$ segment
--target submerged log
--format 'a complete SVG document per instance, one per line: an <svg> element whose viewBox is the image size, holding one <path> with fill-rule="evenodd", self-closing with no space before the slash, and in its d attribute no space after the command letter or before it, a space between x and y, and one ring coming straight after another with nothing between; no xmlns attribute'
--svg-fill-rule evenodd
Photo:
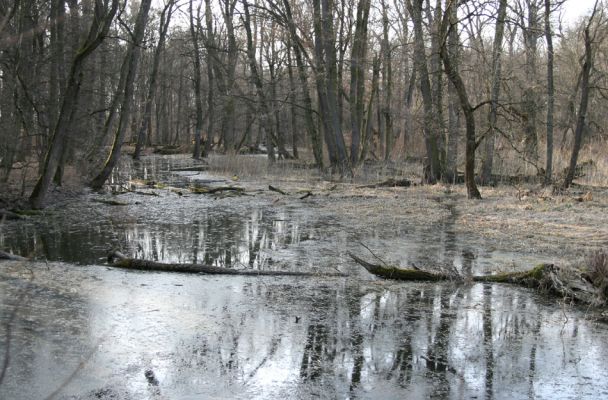
<svg viewBox="0 0 608 400"><path fill-rule="evenodd" d="M606 303L607 300L600 288L594 286L580 273L574 270L563 270L553 264L541 264L527 271L502 273L483 276L474 276L467 279L477 282L504 283L515 284L536 289L562 297L581 302L598 306ZM463 280L467 278L458 275L439 273L414 269L404 269L391 266L383 266L370 263L350 253L350 257L372 274L383 278L408 281L428 281Z"/></svg>
<svg viewBox="0 0 608 400"><path fill-rule="evenodd" d="M221 192L228 192L226 191L234 192L240 194L244 194L245 190L244 188L237 187L231 186L209 187L202 187L198 186L196 187L189 187L190 191L195 194L213 194Z"/></svg>
<svg viewBox="0 0 608 400"><path fill-rule="evenodd" d="M108 261L112 266L121 268L130 269L154 271L193 273L224 275L268 276L299 276L322 277L344 277L348 275L341 273L318 273L294 271L279 271L257 270L240 270L203 264L164 263L152 261L129 258L116 250L108 256Z"/></svg>
<svg viewBox="0 0 608 400"><path fill-rule="evenodd" d="M452 279L453 277L445 274L437 273L415 269L403 269L390 266L383 266L370 263L362 259L351 253L348 253L352 259L372 274L383 278L410 281L439 281Z"/></svg>

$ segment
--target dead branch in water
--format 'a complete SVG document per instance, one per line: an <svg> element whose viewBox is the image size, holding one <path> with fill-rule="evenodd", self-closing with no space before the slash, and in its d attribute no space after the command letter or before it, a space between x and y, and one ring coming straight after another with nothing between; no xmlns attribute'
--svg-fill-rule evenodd
<svg viewBox="0 0 608 400"><path fill-rule="evenodd" d="M112 266L121 268L130 269L154 271L193 273L224 275L266 276L292 276L327 277L344 277L348 275L341 273L318 273L294 271L245 270L240 270L203 264L162 263L153 261L129 258L116 250L108 256L108 261Z"/></svg>
<svg viewBox="0 0 608 400"><path fill-rule="evenodd" d="M601 292L601 288L596 287L586 279L583 274L579 273L573 269L569 270L562 269L553 264L541 264L527 271L502 273L484 276L474 276L470 279L476 282L509 283L537 289L580 302L598 306L605 303L606 299ZM372 274L382 278L409 281L428 281L465 280L461 275L432 272L415 269L405 269L392 266L384 266L370 263L351 253L347 253L353 260Z"/></svg>
<svg viewBox="0 0 608 400"><path fill-rule="evenodd" d="M230 191L235 192L240 194L244 194L245 189L239 187L227 186L222 186L218 187L213 187L215 188L207 187L190 187L190 191L195 194L212 194L226 191Z"/></svg>
<svg viewBox="0 0 608 400"><path fill-rule="evenodd" d="M288 195L288 193L281 189L273 186L271 185L270 184L268 188L271 192L272 191L279 193L283 195Z"/></svg>

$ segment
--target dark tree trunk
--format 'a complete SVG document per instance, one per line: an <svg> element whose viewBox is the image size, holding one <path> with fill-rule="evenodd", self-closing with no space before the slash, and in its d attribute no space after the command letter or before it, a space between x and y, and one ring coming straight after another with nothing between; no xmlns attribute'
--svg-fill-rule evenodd
<svg viewBox="0 0 608 400"><path fill-rule="evenodd" d="M465 168L465 181L468 198L473 199L481 199L480 193L475 182L475 151L477 146L474 110L470 103L467 91L459 72L453 65L446 45L444 42L440 49L440 53L447 76L456 89L465 119L466 127ZM445 37L449 29L457 29L457 21L452 19L455 14L451 8L456 6L450 1L443 17L442 26L442 37Z"/></svg>
<svg viewBox="0 0 608 400"><path fill-rule="evenodd" d="M91 181L90 185L93 189L97 190L101 188L109 177L113 169L119 160L128 125L130 120L133 102L134 88L134 83L140 56L140 48L144 35L150 7L152 0L142 0L135 25L133 36L133 41L129 46L121 71L121 75L124 73L126 77L125 84L125 89L122 98L118 126L115 132L114 140L109 157L99 174Z"/></svg>
<svg viewBox="0 0 608 400"><path fill-rule="evenodd" d="M578 157L582 143L582 139L586 124L586 120L589 96L589 83L591 70L593 65L592 38L590 32L591 27L597 8L597 1L593 11L584 31L584 42L585 46L584 61L581 76L581 95L576 126L574 136L574 142L567 174L564 181L563 187L567 188L572 184L574 177L578 160Z"/></svg>
<svg viewBox="0 0 608 400"><path fill-rule="evenodd" d="M146 140L146 134L151 121L152 110L152 106L157 87L157 80L159 69L161 56L164 46L173 9L173 0L166 4L160 16L159 37L157 45L154 52L152 70L150 74L148 90L144 106L144 113L142 117L141 125L138 132L136 145L133 157L135 159L139 159Z"/></svg>
<svg viewBox="0 0 608 400"><path fill-rule="evenodd" d="M193 5L193 0L190 0L190 5L189 9L190 17L190 31L194 52L193 50L194 64L194 85L196 112L196 123L194 139L193 159L201 159L201 143L203 123L203 110L201 88L201 66L199 42L200 30L200 5L195 19Z"/></svg>
<svg viewBox="0 0 608 400"><path fill-rule="evenodd" d="M365 135L363 129L365 102L365 63L367 52L367 36L369 13L371 2L370 0L361 0L358 4L356 17L354 38L351 53L351 66L350 70L351 74L350 89L350 108L351 130L352 134L350 158L352 166L356 166L359 160L361 137Z"/></svg>
<svg viewBox="0 0 608 400"><path fill-rule="evenodd" d="M489 117L489 131L485 139L484 157L481 166L481 180L482 184L486 184L490 182L492 173L494 152L496 124L497 120L498 104L500 93L502 58L502 50L506 12L507 6L507 0L500 0L496 25L492 54L492 65L491 98Z"/></svg>
<svg viewBox="0 0 608 400"><path fill-rule="evenodd" d="M72 61L61 109L50 142L41 174L30 197L30 203L33 208L39 208L43 205L62 153L70 125L77 107L81 84L83 79L83 63L101 43L105 39L118 8L119 0L113 0L108 11L101 0L95 0L94 16L87 37Z"/></svg>
<svg viewBox="0 0 608 400"><path fill-rule="evenodd" d="M435 127L435 119L433 101L427 63L427 58L424 45L425 39L423 32L422 9L423 0L407 0L407 5L413 21L415 38L414 49L414 66L417 72L423 101L424 115L423 129L425 142L427 161L427 165L430 170L428 174L424 174L426 183L435 183L440 179L443 173L440 162L437 135L437 131Z"/></svg>
<svg viewBox="0 0 608 400"><path fill-rule="evenodd" d="M554 50L553 45L551 23L550 19L551 15L551 0L545 0L545 35L547 46L547 104L546 127L546 163L544 184L549 185L552 179L553 159L553 126L555 97L554 82Z"/></svg>

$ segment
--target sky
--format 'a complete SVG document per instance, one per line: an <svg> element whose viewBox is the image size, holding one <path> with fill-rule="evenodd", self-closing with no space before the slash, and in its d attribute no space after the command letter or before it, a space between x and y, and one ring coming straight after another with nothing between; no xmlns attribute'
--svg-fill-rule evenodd
<svg viewBox="0 0 608 400"><path fill-rule="evenodd" d="M579 19L580 17L591 13L595 0L567 0L563 7L564 7L564 22L569 25Z"/></svg>

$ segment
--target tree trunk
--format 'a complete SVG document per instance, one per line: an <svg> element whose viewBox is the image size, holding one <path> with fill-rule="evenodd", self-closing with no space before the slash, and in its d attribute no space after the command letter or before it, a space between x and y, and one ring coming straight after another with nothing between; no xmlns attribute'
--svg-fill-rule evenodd
<svg viewBox="0 0 608 400"><path fill-rule="evenodd" d="M243 0L244 16L244 25L246 33L247 49L247 56L250 69L251 77L256 87L256 90L260 105L261 113L260 117L261 124L266 133L268 153L269 160L274 161L274 150L272 144L274 140L272 137L272 123L270 119L269 110L262 81L258 73L258 69L255 54L255 50L253 46L253 39L251 29L251 20L249 10L249 6L247 0Z"/></svg>
<svg viewBox="0 0 608 400"><path fill-rule="evenodd" d="M351 76L349 101L350 99L351 139L351 151L350 156L352 167L356 166L359 161L361 142L361 136L365 134L363 128L365 101L365 73L366 69L364 65L367 53L367 30L371 0L361 0L358 4L356 17L354 38L351 53Z"/></svg>
<svg viewBox="0 0 608 400"><path fill-rule="evenodd" d="M457 170L458 148L458 143L460 135L460 123L459 102L458 95L453 84L448 81L448 125L444 182L456 183L458 175ZM448 32L448 49L449 55L452 60L456 68L458 69L460 53L459 49L460 45L458 32L455 28ZM451 18L456 19L456 8L453 6Z"/></svg>
<svg viewBox="0 0 608 400"><path fill-rule="evenodd" d="M525 54L525 68L526 81L523 96L524 135L524 153L528 160L534 162L538 159L538 140L536 127L537 117L536 65L537 49L537 45L539 33L538 20L538 9L537 0L527 0L528 18L528 24L524 30Z"/></svg>
<svg viewBox="0 0 608 400"><path fill-rule="evenodd" d="M423 32L422 9L422 4L423 0L407 0L408 9L412 17L414 28L415 41L414 46L414 66L418 74L420 89L423 101L424 115L423 128L427 159L426 164L429 168L428 174L425 173L425 181L428 183L434 183L441 179L443 172L441 169L437 139L437 132L435 128L435 116L433 112L433 102L425 49L425 38Z"/></svg>
<svg viewBox="0 0 608 400"><path fill-rule="evenodd" d="M203 123L203 110L201 90L201 65L199 43L199 36L201 31L200 26L200 5L195 19L193 8L193 0L190 0L190 5L189 9L190 17L190 31L194 52L193 50L194 64L194 85L196 113L196 123L194 139L193 159L201 159L201 143Z"/></svg>
<svg viewBox="0 0 608 400"><path fill-rule="evenodd" d="M590 34L591 25L597 9L597 0L596 5L584 31L584 42L585 46L584 61L581 76L581 95L574 137L574 142L567 174L564 181L563 187L567 188L572 184L574 177L578 159L579 152L582 144L582 138L584 130L586 126L586 120L589 96L589 85L590 73L593 65L592 42L592 38Z"/></svg>
<svg viewBox="0 0 608 400"><path fill-rule="evenodd" d="M142 0L134 28L133 41L129 46L125 59L121 68L121 75L126 75L125 84L125 89L122 98L118 126L115 132L114 140L110 155L100 173L91 181L90 185L93 189L97 190L101 188L109 177L113 169L119 160L128 124L130 120L133 100L134 88L134 83L140 56L140 48L144 35L150 7L152 0Z"/></svg>
<svg viewBox="0 0 608 400"><path fill-rule="evenodd" d="M322 170L324 164L323 159L323 148L321 136L316 126L313 116L313 107L308 84L308 77L303 59L301 44L294 21L289 0L283 0L283 4L284 8L293 49L303 98L304 115L307 133L311 140L313 153L317 167Z"/></svg>
<svg viewBox="0 0 608 400"><path fill-rule="evenodd" d="M551 15L551 0L545 0L545 35L547 46L547 104L546 127L546 162L544 184L549 185L552 179L553 159L553 123L555 98L554 81L554 53L552 37L551 23L550 19Z"/></svg>
<svg viewBox="0 0 608 400"><path fill-rule="evenodd" d="M474 110L470 103L466 88L458 70L453 66L445 41L440 48L440 53L447 76L454 86L458 95L462 110L465 118L466 126L465 166L465 182L467 189L468 198L473 199L481 199L480 193L475 182L475 151L477 146L476 139ZM442 37L445 37L448 32L448 28L453 29L457 29L457 21L452 19L455 14L451 8L456 6L451 2L449 2L442 21Z"/></svg>
<svg viewBox="0 0 608 400"><path fill-rule="evenodd" d="M173 9L174 1L170 0L164 7L160 17L159 34L158 42L154 52L152 69L149 80L148 90L144 106L144 113L142 117L141 125L138 132L136 145L133 157L136 160L140 158L141 153L146 141L146 134L151 121L152 107L153 102L157 88L157 79L159 70L161 54L163 50Z"/></svg>
<svg viewBox="0 0 608 400"><path fill-rule="evenodd" d="M487 184L490 182L492 173L495 141L495 134L497 118L498 104L500 93L502 58L502 50L506 12L507 6L507 0L500 0L496 25L492 54L492 65L491 98L489 117L489 132L485 139L484 157L482 161L481 170L481 184Z"/></svg>
<svg viewBox="0 0 608 400"><path fill-rule="evenodd" d="M101 0L95 0L95 13L86 39L73 59L61 108L50 142L41 174L29 199L32 208L41 208L45 200L52 179L60 159L68 133L68 129L72 120L77 107L81 84L83 79L83 64L86 59L101 43L105 39L117 10L119 1L113 0L108 11Z"/></svg>

